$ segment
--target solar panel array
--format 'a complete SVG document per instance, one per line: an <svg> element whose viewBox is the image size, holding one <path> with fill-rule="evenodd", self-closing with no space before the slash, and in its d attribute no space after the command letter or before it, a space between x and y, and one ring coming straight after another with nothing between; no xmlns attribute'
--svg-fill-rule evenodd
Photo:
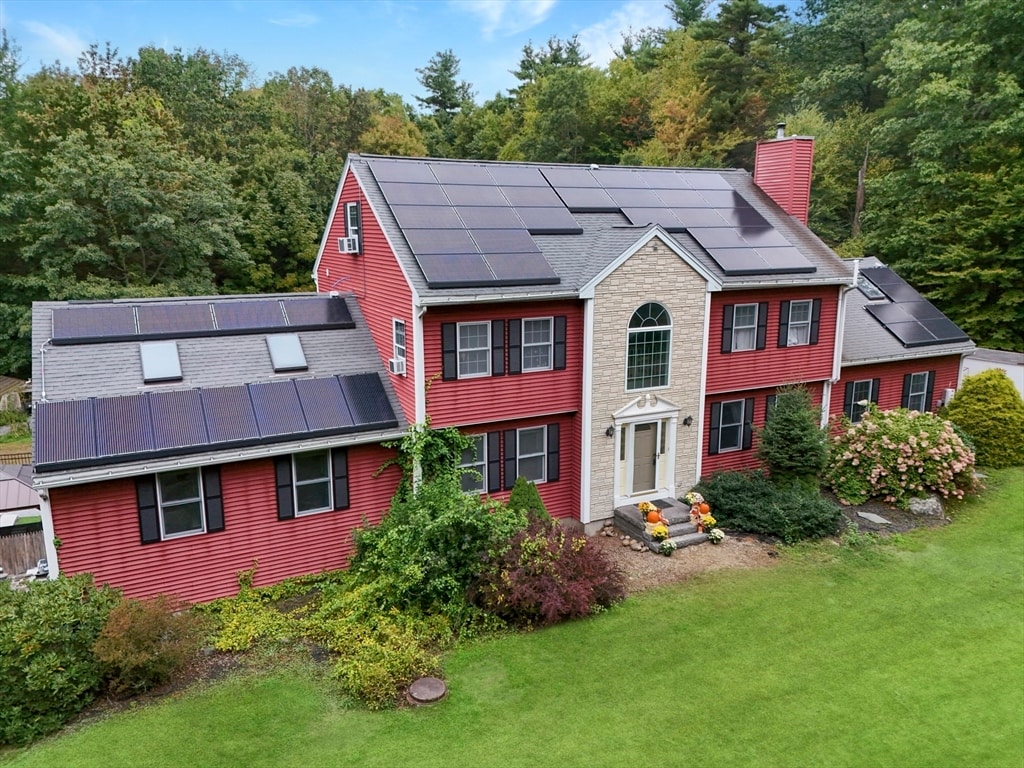
<svg viewBox="0 0 1024 768"><path fill-rule="evenodd" d="M862 269L860 273L890 299L892 303L882 304L866 304L865 309L906 347L910 348L970 340L968 336L939 310L888 267L871 267Z"/></svg>
<svg viewBox="0 0 1024 768"><path fill-rule="evenodd" d="M201 390L149 392L117 397L55 402L40 402L35 405L35 464L40 471L51 471L113 464L139 460L396 427L398 422L378 373L278 381Z"/></svg>
<svg viewBox="0 0 1024 768"><path fill-rule="evenodd" d="M295 330L311 330L356 327L343 297L306 297L245 300L233 299L217 299L199 302L176 301L130 304L114 306L106 305L75 304L54 309L52 340L55 345L131 341L258 333L284 329Z"/></svg>
<svg viewBox="0 0 1024 768"><path fill-rule="evenodd" d="M658 224L670 232L689 232L728 275L811 273L817 269L718 173L685 170L496 165L370 158L366 160L395 216L430 287L437 288L500 285L550 284L560 281L533 240L532 235L582 233L573 213L621 213L634 225Z"/></svg>

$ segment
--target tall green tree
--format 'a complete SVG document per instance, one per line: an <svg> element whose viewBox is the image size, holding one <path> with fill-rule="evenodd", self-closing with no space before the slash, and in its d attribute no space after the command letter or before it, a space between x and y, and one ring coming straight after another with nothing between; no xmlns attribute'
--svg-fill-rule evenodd
<svg viewBox="0 0 1024 768"><path fill-rule="evenodd" d="M453 123L457 113L465 107L472 105L473 98L472 87L469 83L458 79L461 65L457 56L449 49L436 53L424 68L417 69L419 83L426 90L427 96L415 96L416 100L427 111L420 125L430 154L437 156L450 156L454 137Z"/></svg>

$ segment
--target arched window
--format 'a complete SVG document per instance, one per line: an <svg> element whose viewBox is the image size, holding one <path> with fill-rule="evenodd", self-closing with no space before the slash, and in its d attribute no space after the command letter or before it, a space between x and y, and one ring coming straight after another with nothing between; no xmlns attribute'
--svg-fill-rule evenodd
<svg viewBox="0 0 1024 768"><path fill-rule="evenodd" d="M667 310L660 304L651 302L643 305L634 312L629 322L626 382L627 391L668 386L671 342L671 318Z"/></svg>

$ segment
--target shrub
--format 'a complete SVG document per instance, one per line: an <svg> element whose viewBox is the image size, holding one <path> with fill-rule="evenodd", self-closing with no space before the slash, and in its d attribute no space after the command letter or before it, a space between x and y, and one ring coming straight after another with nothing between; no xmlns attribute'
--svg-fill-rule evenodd
<svg viewBox="0 0 1024 768"><path fill-rule="evenodd" d="M974 455L956 434L952 424L932 414L902 409L880 411L870 404L860 422L853 426L844 416L837 420L831 441L830 462L824 479L842 502L858 504L877 497L905 509L911 499L935 492L945 497L962 498L966 492L974 488Z"/></svg>
<svg viewBox="0 0 1024 768"><path fill-rule="evenodd" d="M536 519L531 521L527 529L515 534L507 551L489 559L489 565L473 589L474 600L485 610L511 623L524 626L542 626L588 615L622 600L626 595L624 574L585 536L573 534L557 523Z"/></svg>
<svg viewBox="0 0 1024 768"><path fill-rule="evenodd" d="M820 426L821 410L813 406L810 395L804 387L795 386L780 389L777 394L775 404L765 425L758 433L758 456L768 470L772 481L783 486L797 482L810 491L818 488L818 479L825 468L828 456L827 433Z"/></svg>
<svg viewBox="0 0 1024 768"><path fill-rule="evenodd" d="M23 744L56 729L91 702L102 683L102 667L91 650L109 614L120 600L120 593L108 587L95 588L89 573L33 583L24 591L0 588L0 743Z"/></svg>
<svg viewBox="0 0 1024 768"><path fill-rule="evenodd" d="M1024 401L1003 369L991 369L965 378L961 386L941 413L972 437L976 453L976 460L979 465L994 468L1024 465L1024 442L1020 439L1024 431Z"/></svg>
<svg viewBox="0 0 1024 768"><path fill-rule="evenodd" d="M528 519L534 519L551 520L550 516L546 509L536 484L520 476L515 481L509 498L508 505L511 509L520 511L526 515Z"/></svg>
<svg viewBox="0 0 1024 768"><path fill-rule="evenodd" d="M838 506L824 498L815 490L808 490L798 482L785 487L772 483L763 471L727 471L714 474L710 479L703 479L696 488L713 508L719 526L746 532L776 536L789 543L838 533L842 513Z"/></svg>
<svg viewBox="0 0 1024 768"><path fill-rule="evenodd" d="M103 666L111 691L116 694L141 692L165 682L190 659L194 658L202 644L204 622L202 617L189 611L187 605L172 597L163 595L147 600L126 599L113 609L93 646L94 653Z"/></svg>

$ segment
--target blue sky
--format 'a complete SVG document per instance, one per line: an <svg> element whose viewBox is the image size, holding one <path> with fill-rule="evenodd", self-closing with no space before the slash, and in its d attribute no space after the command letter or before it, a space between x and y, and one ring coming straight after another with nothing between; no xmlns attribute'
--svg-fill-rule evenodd
<svg viewBox="0 0 1024 768"><path fill-rule="evenodd" d="M472 84L479 103L517 84L509 72L518 64L523 45L532 40L536 47L554 36L566 39L577 33L593 63L605 65L625 30L672 24L664 0L299 0L205 0L0 0L0 22L20 49L23 75L57 60L73 68L80 52L91 43L110 43L127 57L146 44L191 51L198 47L237 54L250 64L258 82L291 66L321 67L331 73L335 83L397 92L412 104L414 95L423 95L415 70L425 65L436 51L452 49L462 62L461 77Z"/></svg>

